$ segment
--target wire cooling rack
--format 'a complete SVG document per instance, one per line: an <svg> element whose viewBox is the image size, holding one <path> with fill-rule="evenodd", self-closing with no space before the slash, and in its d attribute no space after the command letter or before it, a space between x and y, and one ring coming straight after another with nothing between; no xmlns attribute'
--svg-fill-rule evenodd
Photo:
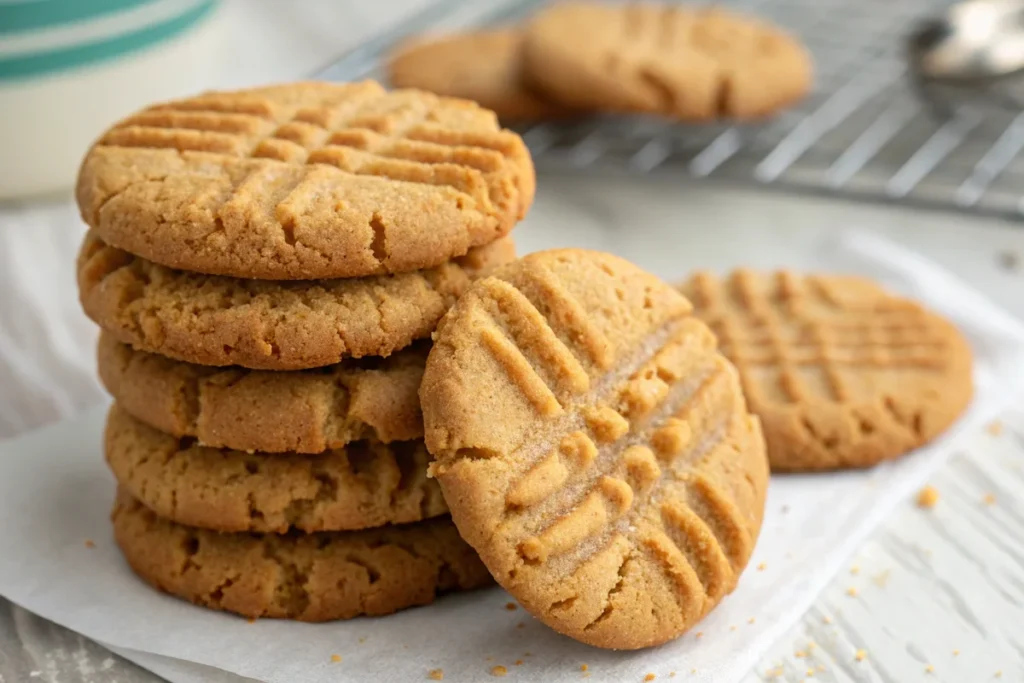
<svg viewBox="0 0 1024 683"><path fill-rule="evenodd" d="M1024 218L1024 113L1005 107L979 106L980 96L939 99L924 96L910 75L904 53L904 39L919 20L941 12L950 0L725 0L718 3L774 21L802 39L813 54L816 73L814 90L801 104L764 123L739 125L684 125L646 117L602 117L569 124L540 123L519 127L539 170L648 173L670 171L765 186L882 201L895 201L1016 218ZM536 10L543 0L519 0L485 3L449 0L435 4L389 33L359 47L316 75L329 80L384 79L380 66L392 46L407 34L516 21Z"/></svg>

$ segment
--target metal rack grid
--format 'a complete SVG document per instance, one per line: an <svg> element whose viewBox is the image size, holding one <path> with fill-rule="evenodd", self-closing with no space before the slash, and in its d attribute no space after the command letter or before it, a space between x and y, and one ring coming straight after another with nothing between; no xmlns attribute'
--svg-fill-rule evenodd
<svg viewBox="0 0 1024 683"><path fill-rule="evenodd" d="M912 84L903 54L903 39L918 19L934 15L950 4L950 0L725 0L718 3L777 22L802 39L814 55L816 74L814 90L801 104L764 123L743 125L684 125L646 117L602 117L569 124L541 123L520 127L540 170L647 173L674 170L704 177L873 200L920 204L1021 219L1024 215L1024 113L1003 108L977 106L970 98L946 99L949 108L938 108ZM470 16L471 3L449 0L437 4L387 34L359 47L317 75L334 81L370 77L382 79L381 61L396 41L413 32L517 21L535 10L542 0L512 0Z"/></svg>

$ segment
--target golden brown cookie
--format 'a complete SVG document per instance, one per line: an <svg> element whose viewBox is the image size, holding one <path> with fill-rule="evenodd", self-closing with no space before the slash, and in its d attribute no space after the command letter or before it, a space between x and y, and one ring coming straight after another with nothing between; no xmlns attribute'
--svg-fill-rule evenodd
<svg viewBox="0 0 1024 683"><path fill-rule="evenodd" d="M436 482L426 476L429 457L421 440L384 445L378 442L360 441L316 455L251 453L198 446L192 438L179 439L159 432L129 415L115 404L110 410L105 435L105 457L117 480L129 493L164 518L183 524L220 531L249 531L283 533L293 528L308 532L350 530L420 521L448 513Z"/></svg>
<svg viewBox="0 0 1024 683"><path fill-rule="evenodd" d="M735 370L717 350L714 336L673 288L618 257L580 249L533 253L475 283L445 317L435 337L421 388L427 446L437 460L432 466L461 534L477 551L495 578L538 618L561 633L599 647L633 649L663 643L690 628L732 590L753 549L762 521L768 469L758 420L747 412Z"/></svg>
<svg viewBox="0 0 1024 683"><path fill-rule="evenodd" d="M216 368L182 362L134 349L103 332L98 345L98 367L101 380L122 409L151 426L175 437L195 437L201 445L250 451L316 453L362 439L372 439L385 443L422 438L422 416L417 394L429 345L425 340L386 359L372 357L353 359L320 369L288 372L254 371L238 367Z"/></svg>
<svg viewBox="0 0 1024 683"><path fill-rule="evenodd" d="M716 8L695 8L664 4L631 3L613 6L590 2L557 3L537 15L529 24L523 50L527 81L555 100L574 107L615 111L653 113L687 121L706 121L721 118L747 119L769 115L803 97L811 87L812 71L811 58L801 44L775 27L755 19Z"/></svg>
<svg viewBox="0 0 1024 683"><path fill-rule="evenodd" d="M433 267L505 235L532 204L535 183L530 156L520 137L499 127L495 115L474 103L411 90L387 92L374 82L350 84L299 83L231 92L214 92L150 107L121 121L103 135L86 156L78 178L77 197L82 217L107 243L166 266L200 272L258 279L321 279L401 272Z"/></svg>
<svg viewBox="0 0 1024 683"><path fill-rule="evenodd" d="M133 571L155 588L208 608L233 612L251 618L264 617L316 622L384 614L433 602L436 596L446 592L489 586L491 577L448 518L355 532L325 532L314 534L228 534L192 528L161 519L121 489L112 516L116 540Z"/></svg>
<svg viewBox="0 0 1024 683"><path fill-rule="evenodd" d="M680 288L695 306L695 312L717 333L723 352L738 368L750 409L761 418L773 471L808 471L870 466L899 456L935 438L963 412L972 398L972 362L969 344L954 326L912 301L889 294L875 283L862 278L827 275L799 275L788 272L760 273L739 269L723 279L707 273L697 273Z"/></svg>
<svg viewBox="0 0 1024 683"><path fill-rule="evenodd" d="M78 258L79 293L84 312L113 337L134 347L188 362L214 366L237 365L253 369L294 370L332 365L348 357L387 356L431 334L440 318L475 276L493 266L514 259L514 247L508 237L476 249L467 256L429 270L363 278L296 282L247 280L169 269L106 244L93 232L88 233Z"/></svg>
<svg viewBox="0 0 1024 683"><path fill-rule="evenodd" d="M518 28L502 28L431 38L418 37L398 48L387 64L390 84L403 88L418 88L440 95L470 99L493 111L504 121L519 121L563 118L578 115L578 111L550 101L530 89L523 81L521 51L524 34Z"/></svg>

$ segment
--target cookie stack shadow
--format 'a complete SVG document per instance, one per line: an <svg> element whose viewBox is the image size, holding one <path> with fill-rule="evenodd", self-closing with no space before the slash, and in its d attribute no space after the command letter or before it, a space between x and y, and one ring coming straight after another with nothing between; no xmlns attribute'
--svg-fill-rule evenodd
<svg viewBox="0 0 1024 683"><path fill-rule="evenodd" d="M475 588L493 581L474 551L458 536L436 482L429 478L418 392L432 333L444 313L479 274L516 257L508 233L532 203L533 166L519 137L498 127L494 114L470 102L446 99L418 91L387 91L370 82L354 84L299 84L201 96L151 107L116 124L100 138L83 162L76 197L89 230L77 261L80 298L86 312L102 329L98 352L100 378L115 400L108 417L103 450L119 486L113 517L116 540L132 569L153 586L193 602L251 617L276 617L315 621L383 614L432 601L441 592Z"/></svg>

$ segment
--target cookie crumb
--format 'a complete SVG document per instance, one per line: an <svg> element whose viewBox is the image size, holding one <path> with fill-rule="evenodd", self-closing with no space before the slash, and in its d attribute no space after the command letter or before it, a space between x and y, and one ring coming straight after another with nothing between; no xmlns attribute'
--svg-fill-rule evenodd
<svg viewBox="0 0 1024 683"><path fill-rule="evenodd" d="M586 664L581 664L580 666L580 670L584 672L588 670L588 665Z"/></svg>
<svg viewBox="0 0 1024 683"><path fill-rule="evenodd" d="M441 681L444 677L444 673L443 669L433 669L428 672L428 677L430 680Z"/></svg>
<svg viewBox="0 0 1024 683"><path fill-rule="evenodd" d="M644 678L644 681L648 682L656 679L656 675L653 673L647 673Z"/></svg>
<svg viewBox="0 0 1024 683"><path fill-rule="evenodd" d="M521 629L525 628L525 622L519 622L516 627L517 629Z"/></svg>
<svg viewBox="0 0 1024 683"><path fill-rule="evenodd" d="M925 672L930 674L934 673L935 669L933 665L929 664L924 668Z"/></svg>
<svg viewBox="0 0 1024 683"><path fill-rule="evenodd" d="M757 565L757 570L759 571L763 571L767 568L767 564L763 562Z"/></svg>
<svg viewBox="0 0 1024 683"><path fill-rule="evenodd" d="M509 611L514 611L518 609L518 607L516 603L512 602L507 602L505 605L505 609Z"/></svg>
<svg viewBox="0 0 1024 683"><path fill-rule="evenodd" d="M247 617L246 619L247 623L252 624L256 622L258 618L254 617Z"/></svg>
<svg viewBox="0 0 1024 683"><path fill-rule="evenodd" d="M754 624L755 622L755 617L750 617L748 620L748 624Z"/></svg>
<svg viewBox="0 0 1024 683"><path fill-rule="evenodd" d="M812 677L814 676L815 670L810 668L806 670L806 672L805 676L808 677Z"/></svg>
<svg viewBox="0 0 1024 683"><path fill-rule="evenodd" d="M827 615L823 617L823 623L826 624L830 624L832 623L832 619L831 617Z"/></svg>
<svg viewBox="0 0 1024 683"><path fill-rule="evenodd" d="M815 642L813 641L809 641L808 644L807 648L808 652L816 648L817 646Z"/></svg>
<svg viewBox="0 0 1024 683"><path fill-rule="evenodd" d="M794 654L795 658L802 659L807 657L807 653L805 651L801 650L799 651L798 651Z"/></svg>
<svg viewBox="0 0 1024 683"><path fill-rule="evenodd" d="M495 677L503 677L507 675L507 668L501 665L497 665L491 668L491 675Z"/></svg>
<svg viewBox="0 0 1024 683"><path fill-rule="evenodd" d="M524 660L520 659L516 660L515 659L514 665L517 666L521 666L524 664Z"/></svg>
<svg viewBox="0 0 1024 683"><path fill-rule="evenodd" d="M986 429L989 434L993 436L1000 436L1003 431L1003 425L1000 420L996 419L991 422L987 425Z"/></svg>
<svg viewBox="0 0 1024 683"><path fill-rule="evenodd" d="M336 654L332 654L330 660L334 663L338 663L342 662L342 658L340 655Z"/></svg>
<svg viewBox="0 0 1024 683"><path fill-rule="evenodd" d="M855 565L850 568L850 573L853 575L858 575L860 570L859 566Z"/></svg>
<svg viewBox="0 0 1024 683"><path fill-rule="evenodd" d="M858 649L855 654L855 660L859 662L864 661L866 657L866 651L863 649Z"/></svg>
<svg viewBox="0 0 1024 683"><path fill-rule="evenodd" d="M704 632L703 631L699 631L695 634L695 638L698 639L702 638L704 636Z"/></svg>
<svg viewBox="0 0 1024 683"><path fill-rule="evenodd" d="M776 666L776 667L765 672L765 676L769 678L777 678L782 676L784 672L784 668L781 666Z"/></svg>
<svg viewBox="0 0 1024 683"><path fill-rule="evenodd" d="M730 627L730 631L735 631L737 630L737 626L735 625L731 625Z"/></svg>
<svg viewBox="0 0 1024 683"><path fill-rule="evenodd" d="M697 673L697 669L696 668L692 668L690 673L692 674L696 674Z"/></svg>
<svg viewBox="0 0 1024 683"><path fill-rule="evenodd" d="M360 644L364 644L367 639L367 637L360 637L358 641L359 643Z"/></svg>
<svg viewBox="0 0 1024 683"><path fill-rule="evenodd" d="M84 540L84 546L87 548L95 548L95 542L91 539L88 538Z"/></svg>
<svg viewBox="0 0 1024 683"><path fill-rule="evenodd" d="M872 581L881 588L885 588L887 584L890 574L890 570L887 569L872 578Z"/></svg>
<svg viewBox="0 0 1024 683"><path fill-rule="evenodd" d="M931 509L937 504L939 497L938 491L933 487L929 485L920 490L917 497L917 506L923 509Z"/></svg>
<svg viewBox="0 0 1024 683"><path fill-rule="evenodd" d="M952 651L952 655L955 656L959 656L960 652L960 650L959 649L955 649Z"/></svg>
<svg viewBox="0 0 1024 683"><path fill-rule="evenodd" d="M995 678L1001 678L1002 676L1002 672L1003 671L999 670L995 672L994 677Z"/></svg>
<svg viewBox="0 0 1024 683"><path fill-rule="evenodd" d="M996 497L993 493L988 493L983 497L983 501L985 505L993 505L996 501Z"/></svg>
<svg viewBox="0 0 1024 683"><path fill-rule="evenodd" d="M858 592L856 588L852 586L846 590L847 595L853 597L857 596Z"/></svg>
<svg viewBox="0 0 1024 683"><path fill-rule="evenodd" d="M675 671L671 671L669 674L670 679L671 678L673 678L676 676L676 672Z"/></svg>

